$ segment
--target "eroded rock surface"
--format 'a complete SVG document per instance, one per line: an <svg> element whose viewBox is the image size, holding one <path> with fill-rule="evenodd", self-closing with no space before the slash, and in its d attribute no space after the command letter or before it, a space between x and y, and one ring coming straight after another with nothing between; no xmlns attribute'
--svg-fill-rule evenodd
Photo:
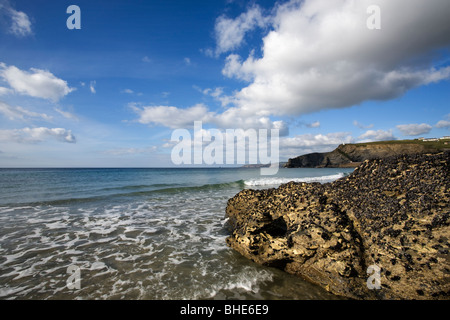
<svg viewBox="0 0 450 320"><path fill-rule="evenodd" d="M228 201L226 213L232 234L226 239L229 245L246 257L258 263L279 268L318 284L335 294L356 299L450 299L450 228L449 224L450 196L449 151L443 153L402 156L366 161L349 176L328 184L291 182L276 189L260 190L244 190ZM374 265L380 268L380 289L368 289L368 267Z"/></svg>

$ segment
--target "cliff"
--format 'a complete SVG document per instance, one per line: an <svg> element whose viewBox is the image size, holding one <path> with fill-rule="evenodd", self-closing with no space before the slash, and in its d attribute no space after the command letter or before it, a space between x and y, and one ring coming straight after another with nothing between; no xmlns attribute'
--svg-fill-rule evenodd
<svg viewBox="0 0 450 320"><path fill-rule="evenodd" d="M325 288L334 294L355 299L450 299L450 228L449 223L450 199L449 186L450 182L449 165L450 151L437 154L427 154L405 155L375 160L367 160L350 175L329 184L289 182L276 189L260 190L244 190L228 201L226 212L231 233L227 240L228 245L246 257L262 265L280 268L288 272L302 277ZM369 279L369 273L379 268L379 289L373 289L374 278Z"/></svg>
<svg viewBox="0 0 450 320"><path fill-rule="evenodd" d="M417 140L404 140L400 141L391 141L370 143L352 144L341 145L331 152L306 154L289 160L284 167L288 168L312 167L356 167L366 160L369 160L404 154L411 154L434 153L443 151L449 148L443 141L438 143L424 142Z"/></svg>

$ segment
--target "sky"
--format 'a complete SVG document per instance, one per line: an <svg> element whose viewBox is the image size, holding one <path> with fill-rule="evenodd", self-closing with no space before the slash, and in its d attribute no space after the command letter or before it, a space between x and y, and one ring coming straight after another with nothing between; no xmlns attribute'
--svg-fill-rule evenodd
<svg viewBox="0 0 450 320"><path fill-rule="evenodd" d="M224 133L227 129L278 130L280 162L305 153L331 151L340 144L425 137L450 136L450 0L312 0L254 1L222 0L160 1L0 0L0 167L174 167L171 152L178 141L172 141L172 133L178 129L193 130L195 121L202 121L202 134L207 135L216 129ZM69 5L77 5L80 12L68 10Z"/></svg>

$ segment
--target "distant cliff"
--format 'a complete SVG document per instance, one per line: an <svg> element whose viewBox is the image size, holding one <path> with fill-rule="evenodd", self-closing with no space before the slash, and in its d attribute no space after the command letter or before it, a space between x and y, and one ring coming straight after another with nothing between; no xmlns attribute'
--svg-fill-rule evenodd
<svg viewBox="0 0 450 320"><path fill-rule="evenodd" d="M450 151L434 154L416 154L365 161L350 175L328 184L291 182L276 189L260 190L245 189L228 201L226 212L231 233L227 240L228 245L246 257L262 265L279 268L317 284L334 294L356 299L450 299L450 262L449 258L450 242ZM378 269L378 284L375 275Z"/></svg>
<svg viewBox="0 0 450 320"><path fill-rule="evenodd" d="M450 148L447 141L429 142L425 142L417 140L404 140L400 141L391 141L370 143L352 144L341 145L331 152L319 153L311 153L290 159L284 166L288 168L298 168L305 167L309 168L332 167L356 167L366 160L380 159L392 156L431 153L439 152Z"/></svg>

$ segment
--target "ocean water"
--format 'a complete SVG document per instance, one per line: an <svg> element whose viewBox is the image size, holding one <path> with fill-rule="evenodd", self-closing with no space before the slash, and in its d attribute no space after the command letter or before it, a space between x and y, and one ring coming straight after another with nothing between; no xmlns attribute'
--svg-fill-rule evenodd
<svg viewBox="0 0 450 320"><path fill-rule="evenodd" d="M225 212L227 200L243 189L276 187L290 181L329 182L349 174L352 169L280 169L276 176L260 176L260 170L252 168L216 168L180 169L0 169L0 299L336 299L333 295L303 280L276 269L260 266L241 256L226 245L225 240L229 232L226 225Z"/></svg>

